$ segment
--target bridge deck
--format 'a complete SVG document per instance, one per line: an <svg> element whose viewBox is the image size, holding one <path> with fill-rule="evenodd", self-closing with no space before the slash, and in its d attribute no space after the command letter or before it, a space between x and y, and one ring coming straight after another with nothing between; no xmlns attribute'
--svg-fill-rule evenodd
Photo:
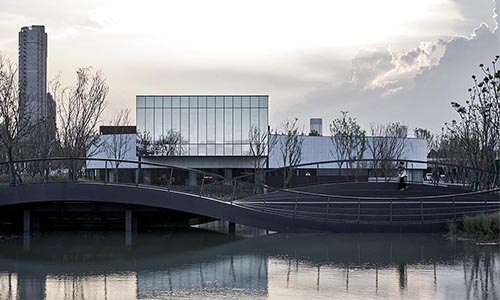
<svg viewBox="0 0 500 300"><path fill-rule="evenodd" d="M401 194L406 192L393 191L394 186L390 184L361 184L359 190L350 185L326 185L318 187L301 188L303 194L298 194L293 191L281 191L250 197L231 203L182 192L170 191L164 188L116 184L82 183L53 183L49 184L32 184L0 189L0 205L24 205L32 203L66 201L88 201L148 206L180 211L228 221L249 226L283 232L298 231L402 231L431 231L445 227L447 222L458 221L467 215L500 210L500 199L498 192L489 194L475 194L442 199L430 198L425 200L402 198L390 200L382 199L330 198L307 192L315 189L335 192L362 191L364 195L372 196L375 192L378 196ZM418 193L418 188L422 188L428 195L433 191L442 194L444 187L410 186L409 192Z"/></svg>

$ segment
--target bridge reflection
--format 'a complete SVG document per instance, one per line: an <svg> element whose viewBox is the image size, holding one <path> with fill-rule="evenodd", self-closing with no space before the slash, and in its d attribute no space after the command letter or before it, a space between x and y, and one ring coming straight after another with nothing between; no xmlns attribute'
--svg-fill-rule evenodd
<svg viewBox="0 0 500 300"><path fill-rule="evenodd" d="M0 249L0 299L182 299L186 297L193 299L219 298L234 299L303 299L313 296L327 298L334 294L346 299L382 297L390 299L404 297L409 299L450 298L497 299L500 295L498 283L500 272L498 247L481 248L469 242L448 241L438 236L410 235L335 235L315 234L273 235L235 240L218 234L196 231L188 234L180 233L141 235L129 249L123 245L123 237L106 235L96 237L46 236L33 239L30 250L24 252L21 241L2 241Z"/></svg>

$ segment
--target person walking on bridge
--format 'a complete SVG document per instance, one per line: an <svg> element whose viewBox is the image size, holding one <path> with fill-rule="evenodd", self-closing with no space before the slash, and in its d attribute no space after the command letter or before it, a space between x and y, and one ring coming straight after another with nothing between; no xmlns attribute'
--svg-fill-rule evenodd
<svg viewBox="0 0 500 300"><path fill-rule="evenodd" d="M397 166L399 181L399 190L402 191L406 190L406 184L405 182L407 174L406 173L405 163L402 161L401 160L398 166Z"/></svg>

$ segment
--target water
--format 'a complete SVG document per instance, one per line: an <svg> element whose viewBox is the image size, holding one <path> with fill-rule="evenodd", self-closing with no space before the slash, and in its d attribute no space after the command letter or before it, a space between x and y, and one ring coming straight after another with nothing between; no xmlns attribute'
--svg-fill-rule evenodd
<svg viewBox="0 0 500 300"><path fill-rule="evenodd" d="M124 234L96 233L46 234L35 236L28 242L21 239L1 240L0 245L0 299L118 299L310 299L500 299L500 252L498 246L476 246L473 242L449 241L438 235L356 234L276 234L260 236L246 232L244 238L198 229L185 232L157 233L144 233L134 236L131 245L126 245Z"/></svg>

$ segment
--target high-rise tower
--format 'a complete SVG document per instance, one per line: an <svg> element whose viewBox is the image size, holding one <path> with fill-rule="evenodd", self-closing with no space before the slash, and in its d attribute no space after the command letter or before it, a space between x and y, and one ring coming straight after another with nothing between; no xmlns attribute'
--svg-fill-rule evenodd
<svg viewBox="0 0 500 300"><path fill-rule="evenodd" d="M20 104L20 111L21 115L29 119L31 122L36 123L43 119L47 119L48 114L47 95L47 35L45 31L45 27L41 25L30 26L22 27L19 33L19 70Z"/></svg>

